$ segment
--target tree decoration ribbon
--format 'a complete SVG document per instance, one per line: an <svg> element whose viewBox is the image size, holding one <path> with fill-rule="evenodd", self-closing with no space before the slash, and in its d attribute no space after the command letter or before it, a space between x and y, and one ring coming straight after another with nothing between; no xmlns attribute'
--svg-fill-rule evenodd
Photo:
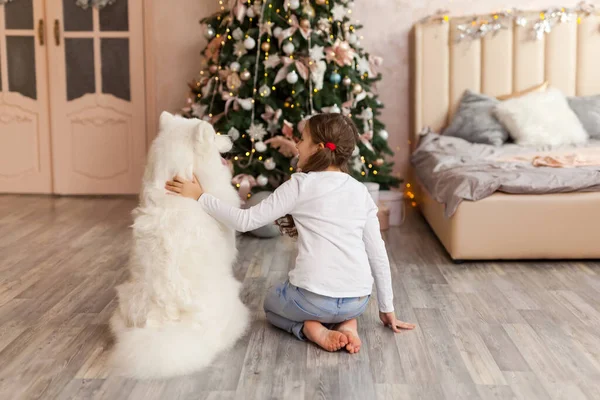
<svg viewBox="0 0 600 400"><path fill-rule="evenodd" d="M276 133L279 127L279 119L282 115L282 110L280 109L275 110L269 105L265 105L265 112L261 114L262 119L267 123L267 131L272 134Z"/></svg>
<svg viewBox="0 0 600 400"><path fill-rule="evenodd" d="M300 30L300 32L304 38L304 39L308 40L312 31L312 29L308 28L304 28L300 26L297 18L294 14L287 20L290 27L282 31L281 32L278 37L279 45L281 46L283 40L294 35L296 31ZM288 3L286 0L284 3Z"/></svg>
<svg viewBox="0 0 600 400"><path fill-rule="evenodd" d="M242 23L243 23L247 10L247 6L246 8L247 1L245 0L232 0L234 1L230 1L230 13L231 17L236 19Z"/></svg>
<svg viewBox="0 0 600 400"><path fill-rule="evenodd" d="M359 139L363 144L366 147L371 151L375 151L374 150L372 146L371 141L373 138L373 131L369 130L360 135L359 134Z"/></svg>
<svg viewBox="0 0 600 400"><path fill-rule="evenodd" d="M295 67L298 73L303 80L307 81L309 71L306 65L308 62L304 59L294 59L287 57L279 58L279 62L282 66L277 73L274 82L275 85L284 79L292 66L296 66Z"/></svg>
<svg viewBox="0 0 600 400"><path fill-rule="evenodd" d="M228 91L223 91L221 94L222 99L225 101L225 107L223 112L213 117L211 122L214 124L224 116L228 114L230 107L233 107L233 110L237 111L240 107L245 110L251 110L253 106L252 99L250 98L242 99L234 95L231 95Z"/></svg>
<svg viewBox="0 0 600 400"><path fill-rule="evenodd" d="M246 200L248 195L253 187L257 186L257 182L255 178L248 174L239 174L232 178L232 184L239 188L238 193L241 199L244 201Z"/></svg>

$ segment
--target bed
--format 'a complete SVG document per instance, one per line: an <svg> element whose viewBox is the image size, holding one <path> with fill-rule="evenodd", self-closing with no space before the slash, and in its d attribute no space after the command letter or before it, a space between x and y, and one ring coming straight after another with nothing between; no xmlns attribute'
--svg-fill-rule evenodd
<svg viewBox="0 0 600 400"><path fill-rule="evenodd" d="M600 16L593 13L579 13L571 22L558 24L540 40L531 39L531 29L520 25L513 18L503 22L508 28L475 40L457 40L461 32L457 26L470 23L471 19L433 18L416 24L413 31L413 110L411 143L413 151L425 131L442 132L456 111L461 96L467 89L494 96L523 91L545 82L571 96L582 96L600 94L600 58L596 55L600 44ZM411 171L411 189L417 206L453 260L536 259L600 259L600 191L593 190L546 194L515 194L496 192L478 201L462 201L448 218L445 205L434 198L419 180L415 171ZM539 17L541 13L530 13L531 20Z"/></svg>

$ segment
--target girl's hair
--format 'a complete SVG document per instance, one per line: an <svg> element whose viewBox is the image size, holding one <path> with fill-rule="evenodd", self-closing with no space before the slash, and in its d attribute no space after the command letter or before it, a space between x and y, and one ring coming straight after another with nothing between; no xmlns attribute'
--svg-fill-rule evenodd
<svg viewBox="0 0 600 400"><path fill-rule="evenodd" d="M307 124L312 141L316 144L320 144L325 145L331 142L334 146L334 151L327 147L320 148L311 156L302 167L302 172L314 172L323 171L332 166L338 167L344 172L349 173L348 162L355 148L358 137L358 131L354 123L350 118L338 113L326 113L313 116L308 120Z"/></svg>
<svg viewBox="0 0 600 400"><path fill-rule="evenodd" d="M338 167L342 172L349 173L348 162L354 151L358 137L358 131L354 123L350 118L338 113L326 113L313 116L308 120L307 124L312 141L316 144L321 144L324 146L316 151L306 162L302 167L302 172L316 172L323 171L332 166ZM287 215L276 221L283 235L287 235L293 238L297 237L297 232L294 221L291 215Z"/></svg>

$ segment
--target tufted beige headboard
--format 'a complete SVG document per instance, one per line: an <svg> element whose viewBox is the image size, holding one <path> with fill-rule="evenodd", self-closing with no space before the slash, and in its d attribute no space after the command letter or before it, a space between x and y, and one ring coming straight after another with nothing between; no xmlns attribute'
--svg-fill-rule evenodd
<svg viewBox="0 0 600 400"><path fill-rule="evenodd" d="M414 29L413 58L413 87L414 93L413 116L413 138L426 127L438 132L444 128L457 106L464 90L468 89L493 96L497 96L527 89L547 81L552 86L559 88L567 95L583 95L600 94L600 14L580 14L568 22L557 24L541 41L531 37L531 25L523 27L509 20L505 24L509 28L498 31L496 35L489 33L482 39L457 41L457 25L467 23L474 18L451 19L447 22L431 21L416 24ZM531 13L532 17L538 17L540 13Z"/></svg>

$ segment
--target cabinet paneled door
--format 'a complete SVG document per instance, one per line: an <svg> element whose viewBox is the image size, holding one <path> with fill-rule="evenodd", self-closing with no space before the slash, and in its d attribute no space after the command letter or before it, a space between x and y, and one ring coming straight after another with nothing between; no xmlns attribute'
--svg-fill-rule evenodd
<svg viewBox="0 0 600 400"><path fill-rule="evenodd" d="M142 11L142 0L119 0L99 10L93 7L81 8L75 0L13 0L0 7L0 192L17 192L75 194L125 194L138 192L146 151Z"/></svg>

